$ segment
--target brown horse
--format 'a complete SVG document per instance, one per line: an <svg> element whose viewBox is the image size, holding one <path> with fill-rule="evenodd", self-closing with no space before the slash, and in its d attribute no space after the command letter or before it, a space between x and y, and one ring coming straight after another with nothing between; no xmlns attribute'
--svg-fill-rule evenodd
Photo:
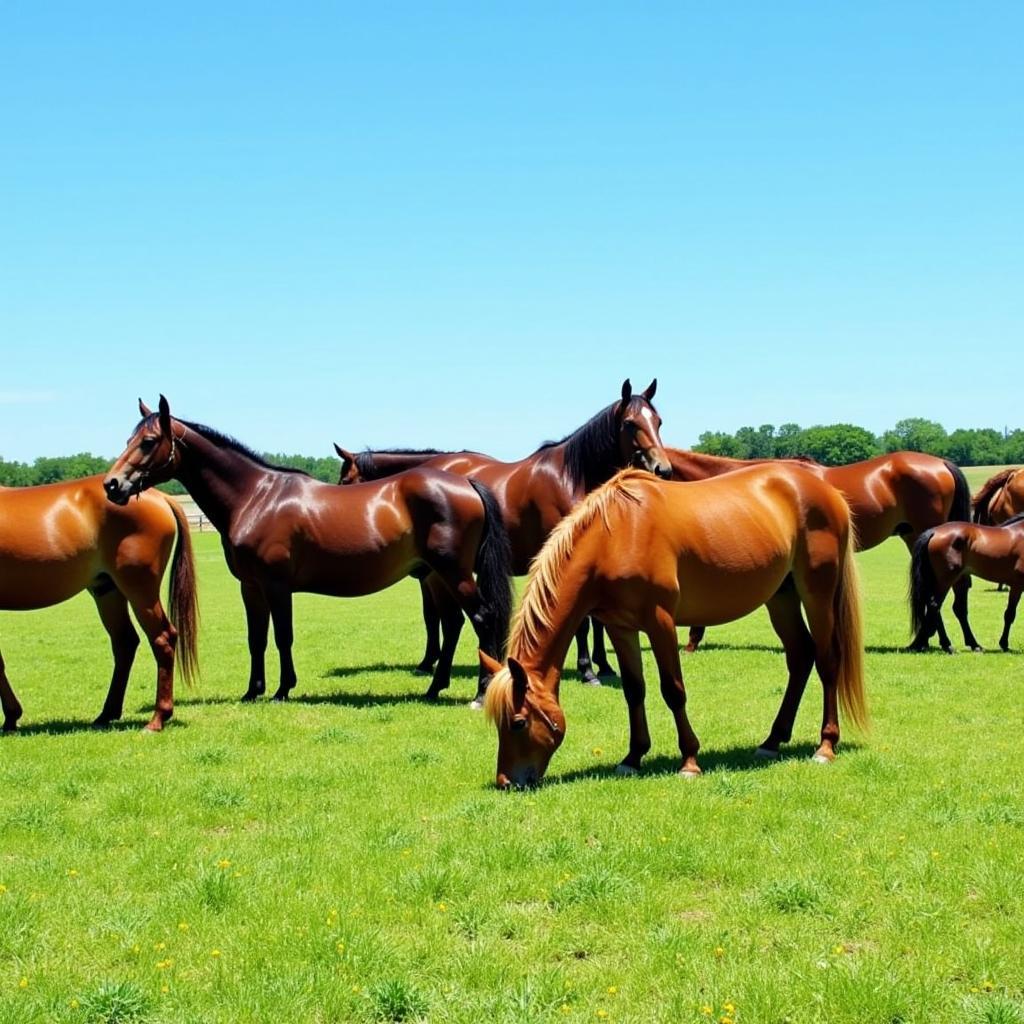
<svg viewBox="0 0 1024 1024"><path fill-rule="evenodd" d="M1001 471L986 481L973 498L973 520L982 525L999 525L1014 516L1024 512L1024 469L1018 467Z"/></svg>
<svg viewBox="0 0 1024 1024"><path fill-rule="evenodd" d="M554 531L535 562L510 637L510 655L504 668L481 653L484 667L494 674L484 705L499 731L497 783L501 787L539 782L565 733L565 719L558 701L559 673L571 638L583 615L597 613L606 626L618 656L630 723L630 748L619 770L634 773L651 745L646 719L639 631L647 632L659 671L662 695L675 718L684 775L698 774L698 740L689 723L676 635L677 623L717 624L732 621L765 604L786 652L789 680L775 723L759 752L777 757L779 746L790 739L794 720L812 665L816 665L824 690L824 712L817 760L832 761L839 738L837 697L850 719L865 724L860 607L849 513L841 493L799 468L778 464L752 468L697 484L660 483L643 474L627 470L586 498Z"/></svg>
<svg viewBox="0 0 1024 1024"><path fill-rule="evenodd" d="M1008 650L1010 630L1024 586L1024 512L996 526L961 523L948 523L923 533L915 546L911 566L910 604L916 638L913 647L917 650L925 650L931 634L941 629L941 606L950 588L965 576L972 575L1008 586L1010 592L1004 616L1004 628L998 644L1004 652ZM969 625L966 606L955 599L953 608L963 631L965 643L973 649L981 649ZM946 653L952 653L951 644L941 631L940 641Z"/></svg>
<svg viewBox="0 0 1024 1024"><path fill-rule="evenodd" d="M382 590L407 576L432 576L434 596L447 627L446 642L426 696L432 700L449 685L452 661L464 611L470 618L484 649L497 653L503 649L511 606L508 541L494 497L478 482L426 468L361 488L342 488L317 481L302 472L271 466L238 442L210 428L172 418L163 395L156 415L139 401L143 418L103 483L109 499L124 506L134 494L173 477L181 481L221 535L228 567L240 582L247 621L251 669L245 700L254 700L265 692L265 652L271 618L280 659L280 683L275 699L285 699L297 682L292 657L292 594L299 591L338 596L358 596Z"/></svg>
<svg viewBox="0 0 1024 1024"><path fill-rule="evenodd" d="M7 610L37 609L58 604L87 588L111 641L114 666L107 697L95 724L102 726L121 718L126 688L139 640L128 612L129 605L149 641L157 666L156 702L153 716L146 728L158 732L172 715L175 653L186 680L195 672L197 611L194 563L188 524L178 504L158 491L123 509L111 506L105 496L101 475L25 488L0 488L0 608ZM4 715L3 731L13 731L22 713L0 658L0 701ZM160 599L160 586L172 549L168 618Z"/></svg>
<svg viewBox="0 0 1024 1024"><path fill-rule="evenodd" d="M869 550L892 536L901 537L911 553L919 536L926 530L945 522L970 519L970 490L962 471L954 463L927 454L907 451L891 453L844 466L828 467L809 459L796 459L793 463L816 475L841 491L846 499L854 521L857 550ZM753 465L785 460L744 460L720 457L668 447L674 480L695 481L731 472ZM691 628L687 652L695 650L704 634L703 628ZM958 584L957 598L966 605L969 579Z"/></svg>
<svg viewBox="0 0 1024 1024"><path fill-rule="evenodd" d="M485 484L496 494L512 544L512 567L514 575L524 575L552 529L583 496L626 466L637 465L666 479L672 474L669 461L660 439L661 420L652 403L658 383L655 379L641 394L633 394L629 379L623 383L619 401L598 412L591 420L558 442L549 442L521 461L505 462L471 451L437 453L431 450L364 452L355 455L335 445L342 462L340 484L384 477L420 465L465 475ZM439 648L436 615L431 612L429 594L424 594L424 618L427 628L427 647L420 669L428 670ZM584 681L597 683L587 647L588 623L584 619L577 636L578 650L577 666Z"/></svg>

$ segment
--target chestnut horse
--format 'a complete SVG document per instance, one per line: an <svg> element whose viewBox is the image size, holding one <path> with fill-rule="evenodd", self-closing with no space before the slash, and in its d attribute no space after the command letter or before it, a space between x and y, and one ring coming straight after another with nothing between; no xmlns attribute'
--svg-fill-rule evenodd
<svg viewBox="0 0 1024 1024"><path fill-rule="evenodd" d="M572 635L585 614L596 613L605 624L618 656L630 724L629 749L619 768L628 775L638 770L651 744L646 718L639 630L647 633L659 672L662 696L675 718L684 775L698 775L698 740L689 723L675 627L679 622L711 625L732 621L767 603L773 626L785 646L789 680L779 711L760 753L773 758L791 737L794 720L812 665L816 665L824 690L823 725L816 760L832 761L839 738L837 699L854 723L866 724L860 603L849 511L840 492L795 466L776 464L751 468L697 484L663 483L628 469L588 496L556 527L533 566L512 630L505 667L481 653L482 664L493 676L484 706L499 731L497 782L500 787L538 783L565 734L565 719L558 700L560 670Z"/></svg>
<svg viewBox="0 0 1024 1024"><path fill-rule="evenodd" d="M427 468L360 488L342 488L315 480L302 472L269 465L242 444L208 427L173 418L163 395L155 415L140 400L141 421L103 483L110 500L124 506L135 493L172 478L179 479L220 534L229 570L240 581L247 622L251 668L244 700L253 700L265 693L265 652L271 618L280 660L280 683L274 699L286 699L297 680L292 658L292 593L301 591L337 596L357 596L380 591L406 577L432 575L434 596L447 627L446 642L426 696L434 700L448 684L463 611L470 617L482 647L497 654L503 649L511 607L508 542L498 508L487 488L478 482Z"/></svg>
<svg viewBox="0 0 1024 1024"><path fill-rule="evenodd" d="M1018 467L1004 470L996 474L986 481L973 498L974 521L982 525L999 525L1014 516L1024 512L1024 469Z"/></svg>
<svg viewBox="0 0 1024 1024"><path fill-rule="evenodd" d="M967 575L976 575L989 581L1007 585L1010 591L1004 617L1004 627L999 643L1003 651L1008 651L1010 630L1024 586L1024 512L996 526L961 523L948 523L924 532L915 545L911 566L910 605L916 636L913 649L924 650L931 635L941 628L941 606L950 588ZM969 625L966 606L954 600L954 610L963 631L965 643L973 649L981 649ZM953 653L948 639L940 632L940 641L946 653Z"/></svg>
<svg viewBox="0 0 1024 1024"><path fill-rule="evenodd" d="M549 442L524 459L509 463L476 452L396 451L367 451L355 455L335 445L343 464L339 484L379 478L417 466L426 466L462 474L488 485L500 504L513 549L512 570L515 575L524 575L552 529L584 495L611 477L617 470L635 464L667 479L672 473L659 435L661 420L652 404L657 385L656 378L641 394L633 394L629 379L623 383L619 401L598 412L592 419L559 442ZM420 668L427 671L439 648L437 618L430 608L429 595L425 593L423 603L428 643ZM578 651L577 666L585 682L597 683L587 647L588 623L584 620L577 635Z"/></svg>
<svg viewBox="0 0 1024 1024"><path fill-rule="evenodd" d="M869 550L892 536L899 536L911 552L921 532L948 521L968 520L970 516L970 490L963 473L954 463L927 454L907 451L892 453L842 466L828 467L809 459L796 459L791 461L839 489L847 500L854 521L857 550ZM667 447L675 480L698 481L762 463L791 460L739 460ZM686 650L691 652L697 648L704 634L703 628L693 627ZM969 581L965 579L958 586L957 596L966 606ZM599 642L595 636L595 650Z"/></svg>
<svg viewBox="0 0 1024 1024"><path fill-rule="evenodd" d="M158 491L125 508L116 508L106 501L101 475L33 487L0 488L0 610L38 609L61 603L87 588L111 641L114 665L108 693L95 725L102 726L121 718L126 688L139 640L128 611L129 605L150 644L157 666L156 703L147 729L158 732L172 715L175 653L184 677L190 680L197 666L196 641L197 612L194 561L187 520L177 503ZM23 711L8 680L0 655L0 701L4 716L3 731L13 731ZM169 595L170 621L160 600L160 586L168 560L171 564Z"/></svg>

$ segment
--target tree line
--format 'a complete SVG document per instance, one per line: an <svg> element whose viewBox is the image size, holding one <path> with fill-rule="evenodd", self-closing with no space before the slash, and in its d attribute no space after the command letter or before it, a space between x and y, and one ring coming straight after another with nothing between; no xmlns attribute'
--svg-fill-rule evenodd
<svg viewBox="0 0 1024 1024"><path fill-rule="evenodd" d="M949 459L961 466L1017 464L1024 463L1024 429L1003 432L989 428L957 429L948 434L941 424L924 418L907 418L879 436L852 424L817 425L805 428L793 423L742 427L734 433L707 431L699 435L695 451L738 458L782 458L807 455L826 465L839 465L866 459L889 451L907 450L920 451ZM75 455L37 458L31 463L0 460L0 486L25 486L50 483L105 472L114 460L84 452ZM335 457L317 457L265 452L262 457L271 464L301 469L317 479L337 483L340 461ZM159 488L174 495L186 493L176 480Z"/></svg>
<svg viewBox="0 0 1024 1024"><path fill-rule="evenodd" d="M826 465L839 465L870 458L887 452L907 450L923 452L948 459L962 466L1015 464L1024 462L1024 430L1018 429L1006 433L990 428L960 428L948 433L940 423L923 418L909 418L898 421L893 428L877 435L862 427L850 424L817 425L805 428L793 423L741 428L734 433L707 431L700 435L695 450L705 453L740 458L783 458L801 455L809 456Z"/></svg>

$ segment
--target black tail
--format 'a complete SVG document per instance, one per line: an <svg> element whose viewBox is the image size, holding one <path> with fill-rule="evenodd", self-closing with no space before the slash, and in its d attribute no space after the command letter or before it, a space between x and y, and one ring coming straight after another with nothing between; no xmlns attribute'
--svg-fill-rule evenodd
<svg viewBox="0 0 1024 1024"><path fill-rule="evenodd" d="M912 636L917 637L928 620L929 610L935 599L936 582L928 551L928 545L935 530L930 529L921 534L915 543L911 561L909 598L912 626Z"/></svg>
<svg viewBox="0 0 1024 1024"><path fill-rule="evenodd" d="M485 512L484 530L476 561L477 581L481 596L493 616L493 635L494 650L486 652L500 660L504 658L513 604L511 580L512 558L511 546L499 504L491 491L480 482L470 479L469 482L481 498Z"/></svg>
<svg viewBox="0 0 1024 1024"><path fill-rule="evenodd" d="M971 492L966 478L961 469L949 460L944 460L944 463L954 479L954 495L947 521L954 522L970 522L972 517L971 500Z"/></svg>

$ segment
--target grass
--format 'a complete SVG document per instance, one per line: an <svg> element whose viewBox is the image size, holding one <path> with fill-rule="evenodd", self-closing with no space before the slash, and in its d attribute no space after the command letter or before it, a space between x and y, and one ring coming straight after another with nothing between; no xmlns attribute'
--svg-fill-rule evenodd
<svg viewBox="0 0 1024 1024"><path fill-rule="evenodd" d="M680 781L671 722L653 686L648 710L655 744L642 776L620 780L613 768L626 749L626 717L619 689L563 686L569 736L550 767L551 783L530 794L500 794L493 789L495 737L465 705L474 688L473 649L467 629L450 698L433 707L417 699L427 682L408 671L421 654L418 593L411 582L362 601L296 598L298 690L290 704L239 705L248 671L242 608L214 535L197 536L203 612L203 681L196 691L179 690L176 718L162 736L144 735L156 675L148 653L137 658L123 727L95 733L87 725L101 705L110 668L106 640L87 596L43 612L0 615L3 656L26 711L22 733L0 738L0 1024L157 1024L388 1021L830 1022L1024 1022L1024 915L1021 880L1024 816L1016 726L1024 677L1024 621L1009 654L907 656L906 553L897 541L860 556L866 602L867 672L875 726L868 736L847 735L834 766L812 764L821 693L812 680L789 757L772 764L752 759L781 697L785 666L764 612L708 633L707 649L685 659L692 719L703 743L704 778ZM993 648L1006 598L979 581L972 592L974 630Z"/></svg>

